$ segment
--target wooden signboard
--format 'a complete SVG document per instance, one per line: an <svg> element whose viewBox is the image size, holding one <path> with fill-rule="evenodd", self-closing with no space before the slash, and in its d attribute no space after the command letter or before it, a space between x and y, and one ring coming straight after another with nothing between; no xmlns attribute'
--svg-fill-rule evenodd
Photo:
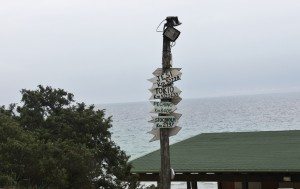
<svg viewBox="0 0 300 189"><path fill-rule="evenodd" d="M169 114L173 112L177 109L175 105L171 102L150 102L153 104L154 108L150 113L156 113Z"/></svg>
<svg viewBox="0 0 300 189"><path fill-rule="evenodd" d="M162 75L163 71L163 69L162 68L158 68L152 73L154 76L158 76ZM166 70L171 70L169 71L174 70L180 71L182 69L180 68L170 68Z"/></svg>
<svg viewBox="0 0 300 189"><path fill-rule="evenodd" d="M175 105L176 105L182 100L179 95L183 92L172 84L176 81L181 80L182 73L180 72L181 68L171 68L164 70L161 68L157 68L153 73L154 77L148 80L153 83L151 89L149 89L152 94L150 100L156 100L160 99L160 102L156 101L151 102L154 108L150 113L157 113L157 116L152 116L152 120L148 121L154 124L153 130L147 132L154 135L150 142L160 139L160 129L164 128L168 128L168 132L169 136L175 135L180 131L181 127L177 126L179 118L181 117L181 114L173 113L177 109Z"/></svg>
<svg viewBox="0 0 300 189"><path fill-rule="evenodd" d="M160 139L160 129L156 128L153 128L152 130L147 133L152 134L154 135L152 139L149 141L152 142ZM181 129L181 127L177 126L174 127L170 129L169 130L169 136L173 136L177 134Z"/></svg>
<svg viewBox="0 0 300 189"><path fill-rule="evenodd" d="M169 85L176 81L181 80L181 77L182 73L176 69L170 69L162 74L153 78L152 78L148 80L154 84L153 88L167 86L165 85Z"/></svg>
<svg viewBox="0 0 300 189"><path fill-rule="evenodd" d="M177 88L178 87L172 86L168 86L166 87L161 87L153 89L150 89L150 91L151 91L153 95L151 96L150 100L157 99L169 99L174 97L178 97L182 91Z"/></svg>
<svg viewBox="0 0 300 189"><path fill-rule="evenodd" d="M154 128L171 128L175 127L178 122L178 121L182 114L174 113L171 114L166 116L152 116L152 120L151 120L148 122L154 123Z"/></svg>
<svg viewBox="0 0 300 189"><path fill-rule="evenodd" d="M175 120L177 119L173 116L159 116L155 117L153 121L154 121L154 126L157 128L170 128L175 127L176 123L177 125L178 120Z"/></svg>
<svg viewBox="0 0 300 189"><path fill-rule="evenodd" d="M179 97L175 97L171 99L171 102L175 105L177 105L182 99L182 98L178 96Z"/></svg>

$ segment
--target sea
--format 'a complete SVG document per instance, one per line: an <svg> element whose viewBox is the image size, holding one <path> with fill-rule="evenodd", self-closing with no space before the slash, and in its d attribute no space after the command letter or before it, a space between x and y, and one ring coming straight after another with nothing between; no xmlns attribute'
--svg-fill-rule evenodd
<svg viewBox="0 0 300 189"><path fill-rule="evenodd" d="M300 130L300 92L292 93L268 94L216 97L193 99L183 99L177 106L176 113L183 114L179 121L178 126L182 127L181 131L175 136L170 137L170 143L172 144L202 133L229 132L262 131L289 130ZM152 129L152 124L148 122L151 118L152 103L146 102L119 103L98 105L97 107L105 110L107 117L112 116L113 126L111 129L112 134L112 138L130 157L130 161L153 151L159 149L159 141L149 142L153 135L146 133ZM209 182L198 183L199 188L212 189L217 188L217 184ZM177 189L186 188L186 183L173 183L171 188Z"/></svg>

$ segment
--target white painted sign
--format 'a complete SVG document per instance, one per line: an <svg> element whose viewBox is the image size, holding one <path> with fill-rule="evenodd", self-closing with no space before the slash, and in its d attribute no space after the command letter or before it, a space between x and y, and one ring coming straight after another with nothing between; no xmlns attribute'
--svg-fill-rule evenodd
<svg viewBox="0 0 300 189"><path fill-rule="evenodd" d="M166 94L164 95L175 93L181 93L182 91L178 88L174 86L165 86L167 87L163 87L153 88L149 89L151 93L155 95L159 95Z"/></svg>
<svg viewBox="0 0 300 189"><path fill-rule="evenodd" d="M152 139L148 142L152 142L160 139L160 129L156 128L153 128L152 130L147 133L149 133L154 135ZM167 130L169 131L168 135L169 133L169 137L176 135L181 129L181 127L177 126L174 127Z"/></svg>
<svg viewBox="0 0 300 189"><path fill-rule="evenodd" d="M183 115L182 114L174 113L171 114L167 116L152 116L152 120L149 121L150 123L154 123L154 128L170 128L175 127L178 123L179 118Z"/></svg>
<svg viewBox="0 0 300 189"><path fill-rule="evenodd" d="M162 68L158 68L152 73L154 76L158 76L162 75L163 71L163 69ZM166 70L171 70L169 71L174 70L180 71L182 69L180 68L170 68Z"/></svg>
<svg viewBox="0 0 300 189"><path fill-rule="evenodd" d="M175 97L171 99L171 102L175 105L177 105L182 99L182 98L178 96L179 97Z"/></svg>
<svg viewBox="0 0 300 189"><path fill-rule="evenodd" d="M175 105L171 102L150 102L153 104L154 108L150 113L158 113L169 114L173 112L177 109Z"/></svg>
<svg viewBox="0 0 300 189"><path fill-rule="evenodd" d="M149 100L161 99L161 102L152 101L154 108L150 113L156 113L160 115L156 116L152 116L152 120L148 121L154 124L153 129L147 133L149 133L154 135L150 142L160 139L160 128L167 128L168 134L169 136L173 136L177 134L181 129L181 127L177 126L181 114L175 113L173 112L177 109L175 105L176 105L183 99L179 95L183 92L172 84L176 81L181 80L182 73L180 72L181 68L172 68L165 70L161 68L157 68L153 73L154 77L148 80L153 83L151 89L149 89L152 95ZM164 102L163 99L167 99L168 102Z"/></svg>
<svg viewBox="0 0 300 189"><path fill-rule="evenodd" d="M152 118L154 119L150 121L152 122L153 120L154 124L154 127L157 128L171 128L175 126L178 122L178 120L173 116L157 116Z"/></svg>
<svg viewBox="0 0 300 189"><path fill-rule="evenodd" d="M168 70L163 73L162 74L162 75L157 76L153 78L149 79L148 80L153 83L154 86L152 87L160 87L164 86L169 85L176 81L181 80L181 77L182 73L176 69L172 69L174 70Z"/></svg>
<svg viewBox="0 0 300 189"><path fill-rule="evenodd" d="M153 94L150 98L150 100L161 99L171 99L176 97L180 97L179 96L181 92L181 91L177 93L165 94Z"/></svg>
<svg viewBox="0 0 300 189"><path fill-rule="evenodd" d="M163 82L153 83L153 84L151 88L156 88L170 85L176 81L181 80L181 76L182 74L179 75L175 77L171 79L173 80L161 81Z"/></svg>

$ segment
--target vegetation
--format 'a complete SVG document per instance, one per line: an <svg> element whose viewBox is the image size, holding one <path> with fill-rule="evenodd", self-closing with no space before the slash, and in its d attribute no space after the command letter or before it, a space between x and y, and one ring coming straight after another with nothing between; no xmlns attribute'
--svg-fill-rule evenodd
<svg viewBox="0 0 300 189"><path fill-rule="evenodd" d="M134 178L130 176L130 164L128 164L128 157L111 139L111 134L109 130L112 126L111 122L111 118L105 118L104 111L95 109L93 105L87 106L83 103L76 103L73 98L73 94L69 93L62 89L54 89L50 87L38 86L38 90L21 90L22 97L20 105L13 104L8 107L0 106L0 186L11 186L41 188L60 188L64 189L73 188L100 188L109 189L138 188Z"/></svg>

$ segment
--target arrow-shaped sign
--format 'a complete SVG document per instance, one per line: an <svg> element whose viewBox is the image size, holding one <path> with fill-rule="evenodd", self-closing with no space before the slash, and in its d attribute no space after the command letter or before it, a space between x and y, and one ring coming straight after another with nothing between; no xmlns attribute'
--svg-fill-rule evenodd
<svg viewBox="0 0 300 189"><path fill-rule="evenodd" d="M161 99L171 99L176 97L180 97L179 96L181 92L181 91L177 93L165 94L153 94L150 98L150 100Z"/></svg>
<svg viewBox="0 0 300 189"><path fill-rule="evenodd" d="M154 78L149 79L147 80L153 83L155 84L153 85L159 87L169 85L176 81L181 80L181 75L183 74L179 71L175 69L176 70L170 70L163 73L162 75L154 77Z"/></svg>
<svg viewBox="0 0 300 189"><path fill-rule="evenodd" d="M152 130L147 133L149 133L154 135L152 139L148 142L152 142L160 139L160 129L154 128ZM181 127L177 126L174 127L170 129L168 129L169 133L168 132L169 136L170 137L176 135L181 129Z"/></svg>
<svg viewBox="0 0 300 189"><path fill-rule="evenodd" d="M158 129L153 129L150 131L146 133L153 134L154 135L153 138L148 142L152 142L160 139L160 130Z"/></svg>
<svg viewBox="0 0 300 189"><path fill-rule="evenodd" d="M176 105L183 99L181 97L177 96L173 98L172 97L171 102L172 104ZM154 95L152 95L150 99L151 100L155 100L154 97ZM157 102L155 101L149 101L152 102Z"/></svg>
<svg viewBox="0 0 300 189"><path fill-rule="evenodd" d="M165 116L151 116L152 118L153 119L148 122L153 123L154 123L154 127L157 128L170 128L175 127L178 122L178 121L182 115L183 114L173 113L172 114Z"/></svg>
<svg viewBox="0 0 300 189"><path fill-rule="evenodd" d="M179 97L175 97L171 99L171 102L175 105L177 105L182 99L182 98L178 96Z"/></svg>
<svg viewBox="0 0 300 189"><path fill-rule="evenodd" d="M153 117L153 120L149 121L155 124L153 125L157 128L171 128L175 126L178 122L178 120L173 116L157 116Z"/></svg>
<svg viewBox="0 0 300 189"><path fill-rule="evenodd" d="M178 114L173 112L177 109L175 105L176 105L183 99L179 95L183 92L172 84L176 81L181 80L182 73L180 72L181 68L171 68L164 70L160 67L153 72L154 77L148 80L153 83L152 88L148 90L152 93L150 100L161 99L161 102L152 101L154 108L150 113L158 113L158 116L152 116L152 120L148 121L154 124L153 130L147 132L154 135L150 142L160 139L160 128L168 128L168 132L169 136L175 135L180 131L181 127L177 126L178 121L182 114ZM166 102L162 99L167 99L168 102Z"/></svg>
<svg viewBox="0 0 300 189"><path fill-rule="evenodd" d="M181 80L182 73L180 73L180 74L171 78L170 78L165 81L164 81L153 83L152 88L155 88L169 85L175 82L176 81ZM148 80L152 82L154 79L154 78Z"/></svg>
<svg viewBox="0 0 300 189"><path fill-rule="evenodd" d="M183 92L180 89L174 86L165 86L167 87L163 87L153 88L149 89L150 92L152 92L152 94L157 95L166 94L179 93Z"/></svg>
<svg viewBox="0 0 300 189"><path fill-rule="evenodd" d="M175 105L171 102L150 102L153 104L154 108L150 113L158 113L169 114L173 112L177 109Z"/></svg>
<svg viewBox="0 0 300 189"><path fill-rule="evenodd" d="M152 73L154 76L158 76L162 75L163 71L163 69L162 68L158 68ZM171 70L176 70L180 71L182 69L180 68L169 68L171 69L167 69L166 71Z"/></svg>

